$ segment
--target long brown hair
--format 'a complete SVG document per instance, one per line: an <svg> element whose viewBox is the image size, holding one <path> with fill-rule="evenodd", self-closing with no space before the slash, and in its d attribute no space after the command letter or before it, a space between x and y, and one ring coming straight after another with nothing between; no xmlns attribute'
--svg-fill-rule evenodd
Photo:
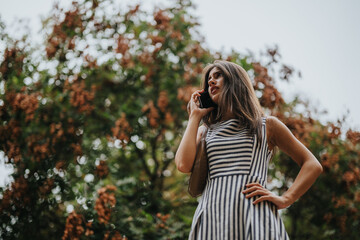
<svg viewBox="0 0 360 240"><path fill-rule="evenodd" d="M203 122L208 125L221 121L222 117L228 112L231 111L244 127L248 128L250 135L257 134L258 140L262 138L261 130L262 122L262 118L264 114L249 77L246 71L240 66L234 63L220 60L217 60L204 68L202 78L202 86L207 92L209 86L208 81L210 72L214 67L218 68L223 76L224 80L223 88L219 97L218 107L208 114L203 117Z"/></svg>

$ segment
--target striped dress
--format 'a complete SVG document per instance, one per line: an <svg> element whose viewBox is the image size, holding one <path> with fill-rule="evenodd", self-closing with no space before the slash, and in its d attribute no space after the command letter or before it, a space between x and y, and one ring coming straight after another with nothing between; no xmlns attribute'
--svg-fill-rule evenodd
<svg viewBox="0 0 360 240"><path fill-rule="evenodd" d="M245 188L245 184L253 182L257 182L266 187L267 171L268 165L272 152L268 148L266 137L266 118L263 118L262 129L262 140L259 144L255 136L249 136L246 129L240 127L238 119L231 119L211 125L207 133L206 140L209 163L209 173L207 183L204 191L201 197L193 218L189 239L216 239L220 240L231 239L263 240L272 239L289 239L277 209L273 203L266 201L253 205L252 203L258 196L250 198L246 198L242 192Z"/></svg>

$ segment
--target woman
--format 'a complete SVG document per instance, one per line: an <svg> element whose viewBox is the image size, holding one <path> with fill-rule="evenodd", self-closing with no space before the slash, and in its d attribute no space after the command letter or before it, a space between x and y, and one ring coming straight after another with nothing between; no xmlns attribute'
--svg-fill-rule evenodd
<svg viewBox="0 0 360 240"><path fill-rule="evenodd" d="M313 155L301 142L297 140L286 126L275 117L265 117L246 71L237 64L225 61L216 61L203 70L203 83L204 89L193 93L188 106L189 116L188 124L176 154L175 159L178 170L184 173L190 173L196 153L196 146L207 128L206 135L207 152L209 163L209 174L206 186L194 215L189 239L289 239L277 210L289 207L293 203L308 190L322 171L321 165ZM267 167L276 146L290 156L301 168L300 172L292 185L282 196L278 196L266 189ZM198 98L203 91L208 91L213 102L218 105L214 108L200 108ZM202 119L203 125L198 127Z"/></svg>

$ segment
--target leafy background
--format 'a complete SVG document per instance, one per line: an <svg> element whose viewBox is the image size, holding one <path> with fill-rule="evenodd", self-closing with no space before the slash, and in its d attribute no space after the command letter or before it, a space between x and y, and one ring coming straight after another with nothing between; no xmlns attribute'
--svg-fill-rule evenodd
<svg viewBox="0 0 360 240"><path fill-rule="evenodd" d="M360 195L360 170L359 165L360 133L352 130L343 131L344 119L325 123L319 121L319 113L306 102L297 98L286 102L275 85L281 81L290 81L297 71L282 62L277 49L266 49L266 54L260 58L234 51L226 53L206 48L196 17L191 14L192 1L178 1L168 8L156 8L152 11L145 11L138 5L120 9L111 1L93 1L73 2L66 10L55 6L44 24L45 39L42 46L34 46L28 34L18 38L10 36L5 25L1 23L0 38L7 46L0 54L0 150L5 153L5 164L13 166L12 183L0 189L0 237L7 239L186 239L197 202L187 194L188 176L177 172L173 159L187 120L186 105L193 91L199 89L201 73L204 66L216 59L225 59L239 64L248 71L259 99L267 114L276 116L287 125L297 138L307 146L322 164L325 170L310 190L298 201L281 213L291 239L359 239ZM269 177L273 191L280 194L286 190L300 169L288 156L278 151L270 166Z"/></svg>

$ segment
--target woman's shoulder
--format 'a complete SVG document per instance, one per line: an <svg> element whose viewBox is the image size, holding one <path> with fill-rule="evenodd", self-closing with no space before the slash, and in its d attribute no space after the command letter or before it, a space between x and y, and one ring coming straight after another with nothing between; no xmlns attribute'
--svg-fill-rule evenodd
<svg viewBox="0 0 360 240"><path fill-rule="evenodd" d="M267 129L272 130L277 129L275 128L283 127L285 126L283 122L278 119L277 117L273 116L267 116L265 117L266 121L266 125Z"/></svg>
<svg viewBox="0 0 360 240"><path fill-rule="evenodd" d="M268 126L272 126L278 122L280 121L277 117L273 116L269 115L271 116L267 116L263 117L266 121L266 125Z"/></svg>
<svg viewBox="0 0 360 240"><path fill-rule="evenodd" d="M266 135L267 139L270 144L268 145L275 145L275 139L273 139L277 136L275 136L279 129L280 128L284 125L277 117L273 116L267 116L265 117L266 121Z"/></svg>

